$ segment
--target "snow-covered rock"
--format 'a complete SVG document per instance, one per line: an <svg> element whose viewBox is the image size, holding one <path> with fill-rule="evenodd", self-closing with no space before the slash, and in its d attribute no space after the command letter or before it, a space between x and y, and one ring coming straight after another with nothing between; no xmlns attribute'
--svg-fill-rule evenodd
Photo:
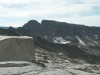
<svg viewBox="0 0 100 75"><path fill-rule="evenodd" d="M76 37L78 40L80 44L85 45L86 45L77 35Z"/></svg>
<svg viewBox="0 0 100 75"><path fill-rule="evenodd" d="M69 41L64 40L62 37L54 37L53 40L54 43L65 44L67 44L71 42Z"/></svg>

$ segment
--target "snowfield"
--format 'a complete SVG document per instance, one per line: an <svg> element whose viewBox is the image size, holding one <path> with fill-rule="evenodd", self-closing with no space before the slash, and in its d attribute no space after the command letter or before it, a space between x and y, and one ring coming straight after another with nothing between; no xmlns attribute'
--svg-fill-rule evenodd
<svg viewBox="0 0 100 75"><path fill-rule="evenodd" d="M63 44L69 44L71 42L69 41L64 40L62 37L54 37L53 40L54 43Z"/></svg>

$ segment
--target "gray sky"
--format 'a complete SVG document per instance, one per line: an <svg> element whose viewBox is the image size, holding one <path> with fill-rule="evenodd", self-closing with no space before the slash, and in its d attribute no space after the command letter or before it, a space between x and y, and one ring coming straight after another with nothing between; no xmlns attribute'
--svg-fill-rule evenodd
<svg viewBox="0 0 100 75"><path fill-rule="evenodd" d="M90 26L100 26L100 0L0 0L0 26L11 26L16 27L24 25L26 22L33 19L39 21L39 22L44 19L60 21L71 23L82 24Z"/></svg>

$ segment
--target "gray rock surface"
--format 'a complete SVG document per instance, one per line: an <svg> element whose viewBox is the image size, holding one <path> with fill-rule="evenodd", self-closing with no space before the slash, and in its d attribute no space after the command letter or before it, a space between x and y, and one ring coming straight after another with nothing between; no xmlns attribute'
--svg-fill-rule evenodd
<svg viewBox="0 0 100 75"><path fill-rule="evenodd" d="M30 61L34 60L34 52L35 54L33 39L31 38L19 38L15 37L17 38L11 38L5 39L0 41L0 61Z"/></svg>

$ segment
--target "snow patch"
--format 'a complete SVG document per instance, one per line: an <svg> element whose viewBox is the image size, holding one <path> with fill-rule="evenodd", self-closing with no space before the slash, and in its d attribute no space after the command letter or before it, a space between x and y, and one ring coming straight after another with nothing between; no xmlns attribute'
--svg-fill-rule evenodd
<svg viewBox="0 0 100 75"><path fill-rule="evenodd" d="M93 41L97 46L98 44L98 42L94 41Z"/></svg>
<svg viewBox="0 0 100 75"><path fill-rule="evenodd" d="M69 63L71 61L65 60L66 63Z"/></svg>
<svg viewBox="0 0 100 75"><path fill-rule="evenodd" d="M67 44L71 42L69 41L64 40L62 37L55 37L54 39L53 37L53 42L56 43L63 44Z"/></svg>
<svg viewBox="0 0 100 75"><path fill-rule="evenodd" d="M77 36L76 37L81 44L84 45L86 44Z"/></svg>
<svg viewBox="0 0 100 75"><path fill-rule="evenodd" d="M71 39L73 39L71 37L67 36L66 37L66 38Z"/></svg>
<svg viewBox="0 0 100 75"><path fill-rule="evenodd" d="M63 53L58 53L59 55L63 55Z"/></svg>
<svg viewBox="0 0 100 75"><path fill-rule="evenodd" d="M96 46L93 44L91 44L91 46Z"/></svg>
<svg viewBox="0 0 100 75"><path fill-rule="evenodd" d="M94 35L96 39L98 39L98 35Z"/></svg>
<svg viewBox="0 0 100 75"><path fill-rule="evenodd" d="M43 37L46 39L48 39L48 37L46 36Z"/></svg>

